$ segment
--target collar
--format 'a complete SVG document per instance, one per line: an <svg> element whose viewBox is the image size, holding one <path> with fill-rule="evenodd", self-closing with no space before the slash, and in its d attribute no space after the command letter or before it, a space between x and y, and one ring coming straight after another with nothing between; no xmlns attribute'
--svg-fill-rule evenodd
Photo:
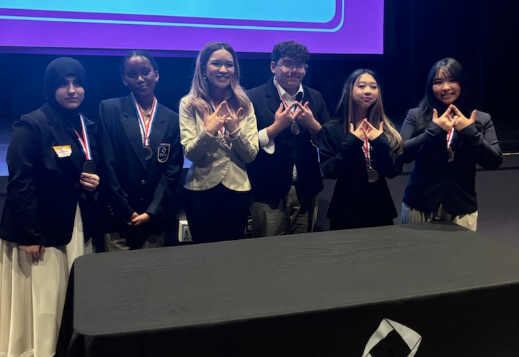
<svg viewBox="0 0 519 357"><path fill-rule="evenodd" d="M274 86L279 90L280 98L280 99L284 100L288 103L291 103L295 101L297 96L300 94L300 98L304 98L304 92L302 84L301 83L298 89L298 90L293 96L291 95L287 92L285 90L282 86L278 85L275 77L274 75L273 80Z"/></svg>

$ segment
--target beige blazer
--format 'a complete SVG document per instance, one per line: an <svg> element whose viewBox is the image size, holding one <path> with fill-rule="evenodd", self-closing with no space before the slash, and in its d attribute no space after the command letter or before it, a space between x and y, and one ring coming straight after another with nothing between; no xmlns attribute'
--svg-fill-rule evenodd
<svg viewBox="0 0 519 357"><path fill-rule="evenodd" d="M196 113L194 117L186 108L187 102L187 96L181 99L179 111L180 135L185 155L192 163L185 180L184 187L190 190L206 190L212 188L221 183L226 187L235 191L249 191L251 187L247 174L245 164L253 161L258 153L259 145L256 119L252 103L250 113L240 121L240 131L238 137L232 140L218 132L216 136L211 136L204 130L203 119Z"/></svg>

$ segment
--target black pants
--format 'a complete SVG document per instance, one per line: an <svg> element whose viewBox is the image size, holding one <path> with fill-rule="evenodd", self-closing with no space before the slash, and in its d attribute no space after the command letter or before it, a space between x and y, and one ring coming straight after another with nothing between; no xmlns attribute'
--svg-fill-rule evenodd
<svg viewBox="0 0 519 357"><path fill-rule="evenodd" d="M244 238L248 218L250 214L250 192L240 192L231 190L220 184L215 187L208 190L199 191L185 190L185 196L186 200L185 207L186 216L194 243L201 243L240 239Z"/></svg>

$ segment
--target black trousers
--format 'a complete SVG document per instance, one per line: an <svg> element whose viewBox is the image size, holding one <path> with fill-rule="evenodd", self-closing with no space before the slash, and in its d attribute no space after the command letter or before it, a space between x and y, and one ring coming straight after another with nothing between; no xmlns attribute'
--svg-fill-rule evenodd
<svg viewBox="0 0 519 357"><path fill-rule="evenodd" d="M248 218L250 214L250 191L242 192L231 190L220 184L215 187L210 189L201 191L185 190L185 211L193 241L195 243L201 243L240 239L244 238Z"/></svg>

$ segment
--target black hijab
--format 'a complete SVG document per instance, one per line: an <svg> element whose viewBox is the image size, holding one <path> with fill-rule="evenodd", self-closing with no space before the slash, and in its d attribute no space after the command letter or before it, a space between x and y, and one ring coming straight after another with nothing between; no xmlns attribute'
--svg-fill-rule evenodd
<svg viewBox="0 0 519 357"><path fill-rule="evenodd" d="M67 76L76 76L79 83L84 87L85 79L85 70L79 61L68 57L61 57L54 60L48 65L45 73L43 91L48 103L58 114L66 119L71 120L75 126L77 121L79 121L79 109L81 106L73 110L67 109L63 107L56 101L55 94L62 82Z"/></svg>

